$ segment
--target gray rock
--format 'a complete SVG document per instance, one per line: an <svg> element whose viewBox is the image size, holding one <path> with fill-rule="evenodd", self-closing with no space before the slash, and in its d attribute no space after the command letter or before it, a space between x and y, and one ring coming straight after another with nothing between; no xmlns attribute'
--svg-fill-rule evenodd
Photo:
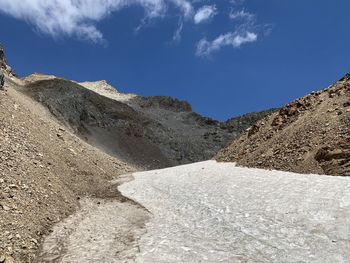
<svg viewBox="0 0 350 263"><path fill-rule="evenodd" d="M2 71L0 69L0 90L3 90L4 88L5 80L4 79L4 75Z"/></svg>

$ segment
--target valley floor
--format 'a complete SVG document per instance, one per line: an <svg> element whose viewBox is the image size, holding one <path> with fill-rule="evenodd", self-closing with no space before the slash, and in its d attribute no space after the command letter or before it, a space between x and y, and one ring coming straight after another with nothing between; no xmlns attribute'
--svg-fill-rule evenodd
<svg viewBox="0 0 350 263"><path fill-rule="evenodd" d="M119 192L136 202L127 202L88 200L83 201L82 210L56 226L53 232L44 243L42 255L48 259L56 254L56 262L220 262L350 262L350 178L297 174L235 167L233 163L218 163L213 160L189 165L132 174L135 180L119 185Z"/></svg>

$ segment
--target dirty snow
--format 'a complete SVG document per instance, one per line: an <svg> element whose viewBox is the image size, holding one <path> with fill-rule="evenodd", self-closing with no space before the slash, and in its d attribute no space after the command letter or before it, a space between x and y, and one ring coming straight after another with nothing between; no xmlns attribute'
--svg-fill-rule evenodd
<svg viewBox="0 0 350 263"><path fill-rule="evenodd" d="M146 225L146 232L139 241L140 252L136 256L136 262L335 262L350 262L350 178L312 175L303 175L284 172L269 171L236 167L232 164L210 161L178 167L134 174L135 180L119 186L119 190L126 196L141 204L152 213L152 218Z"/></svg>

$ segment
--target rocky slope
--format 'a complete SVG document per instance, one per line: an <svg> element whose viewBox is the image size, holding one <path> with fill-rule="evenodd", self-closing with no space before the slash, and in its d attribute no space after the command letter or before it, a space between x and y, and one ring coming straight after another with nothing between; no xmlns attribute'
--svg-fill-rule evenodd
<svg viewBox="0 0 350 263"><path fill-rule="evenodd" d="M131 94L120 93L104 81L79 83L45 75L35 74L24 79L25 84L21 91L38 101L48 109L51 114L70 130L90 144L104 151L109 154L143 169L159 168L205 160L212 158L216 152L227 145L231 140L239 135L247 123L242 123L241 119L233 119L223 123L207 118L202 117L192 111L191 106L186 102L162 96L150 97L142 97ZM268 113L256 114L255 118L244 117L249 126Z"/></svg>
<svg viewBox="0 0 350 263"><path fill-rule="evenodd" d="M333 85L319 92L315 92L288 104L277 112L254 125L228 147L220 151L215 158L220 161L236 161L238 165L290 171L302 173L315 173L333 175L350 176L350 73Z"/></svg>
<svg viewBox="0 0 350 263"><path fill-rule="evenodd" d="M0 90L0 230L0 262L10 263L17 262L33 262L43 236L48 233L54 224L73 212L79 207L78 198L85 196L91 196L117 199L124 201L127 200L119 195L115 185L110 185L110 180L114 178L119 174L124 174L135 170L133 167L92 147L71 133L43 110L41 106L17 90L24 84L13 75L4 58L3 52L0 52L0 63L4 78L4 90Z"/></svg>
<svg viewBox="0 0 350 263"><path fill-rule="evenodd" d="M63 126L58 124L48 116L43 114L40 105L34 103L22 94L16 91L17 84L6 76L5 87L7 91L0 91L0 215L0 256L4 254L14 257L19 262L32 262L42 237L51 227L55 223L74 211L78 205L78 197L88 195L103 197L109 196L119 198L116 189L109 185L109 181L117 175L127 173L133 169L121 161L95 149L67 131Z"/></svg>

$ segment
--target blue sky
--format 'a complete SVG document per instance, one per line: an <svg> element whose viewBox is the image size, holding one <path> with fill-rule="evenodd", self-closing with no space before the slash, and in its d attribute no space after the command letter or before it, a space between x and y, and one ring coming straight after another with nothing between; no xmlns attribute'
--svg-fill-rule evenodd
<svg viewBox="0 0 350 263"><path fill-rule="evenodd" d="M350 70L350 51L349 17L350 4L348 0L295 1L289 0L192 0L63 0L59 1L31 0L0 0L0 41L4 45L9 62L20 77L36 72L51 74L78 81L106 80L122 92L131 92L146 96L153 95L168 95L189 101L198 113L221 120L244 113L280 106L311 91L323 88L334 82Z"/></svg>

